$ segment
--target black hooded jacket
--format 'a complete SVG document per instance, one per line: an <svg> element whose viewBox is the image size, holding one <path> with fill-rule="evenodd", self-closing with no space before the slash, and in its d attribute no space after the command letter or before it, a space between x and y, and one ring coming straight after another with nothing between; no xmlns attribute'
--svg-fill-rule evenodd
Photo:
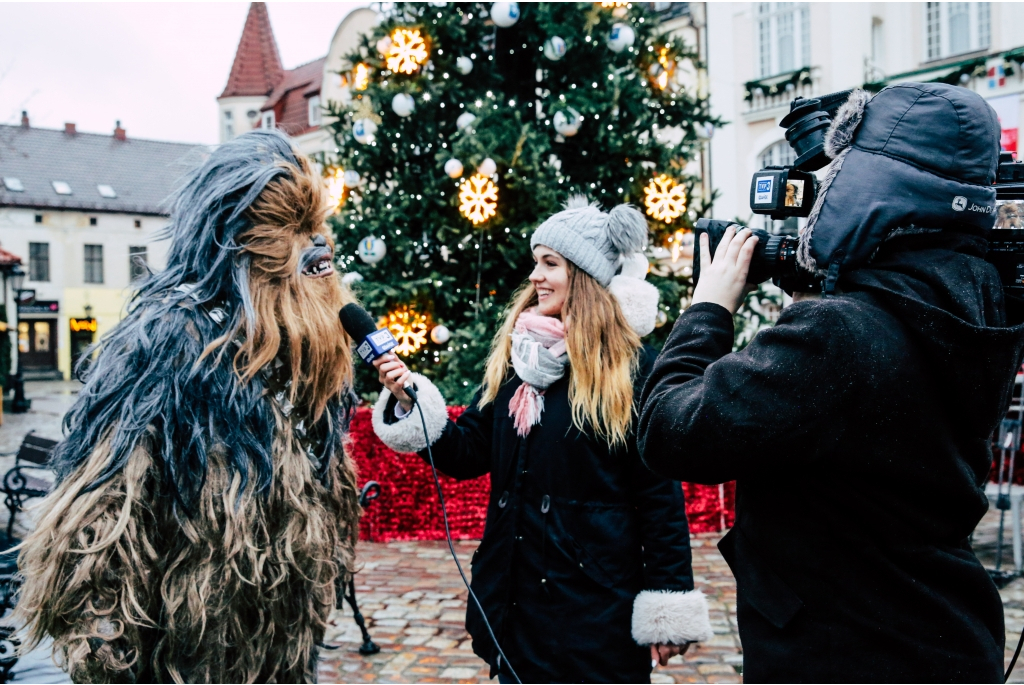
<svg viewBox="0 0 1024 685"><path fill-rule="evenodd" d="M1005 410L1024 343L1024 326L1005 325L999 276L984 260L985 240L961 233L921 233L888 239L869 266L849 272L839 282L840 295L787 306L775 327L760 333L745 350L732 354L733 326L729 312L715 303L694 304L678 321L645 387L638 430L641 455L652 470L670 478L707 483L737 480L737 525L719 544L737 579L739 620L746 682L1002 682L1004 636L1002 606L996 589L970 547L968 537L988 507L982 487L991 464L990 437Z"/></svg>

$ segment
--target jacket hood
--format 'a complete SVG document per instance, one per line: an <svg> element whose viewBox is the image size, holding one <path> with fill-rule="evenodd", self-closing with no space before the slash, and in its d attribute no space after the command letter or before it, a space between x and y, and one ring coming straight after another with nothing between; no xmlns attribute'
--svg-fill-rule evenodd
<svg viewBox="0 0 1024 685"><path fill-rule="evenodd" d="M960 233L933 231L923 233L899 232L884 243L870 266L846 273L840 281L840 287L845 293L867 292L899 318L912 332L927 362L936 370L939 381L936 390L944 393L951 417L963 422L964 431L975 437L987 439L1002 418L1009 403L1015 374L1020 367L1024 341L1024 325L1006 326L1002 287L995 268L983 259L988 245L982 237Z"/></svg>
<svg viewBox="0 0 1024 685"><path fill-rule="evenodd" d="M995 208L995 177L999 154L1000 128L996 114L980 95L966 89L942 84L905 83L886 88L872 98L862 91L855 91L838 113L826 136L826 153L834 159L823 181L803 235L798 257L803 267L823 274L832 269L832 283L838 274L864 265L894 229L914 226L983 232L993 228Z"/></svg>

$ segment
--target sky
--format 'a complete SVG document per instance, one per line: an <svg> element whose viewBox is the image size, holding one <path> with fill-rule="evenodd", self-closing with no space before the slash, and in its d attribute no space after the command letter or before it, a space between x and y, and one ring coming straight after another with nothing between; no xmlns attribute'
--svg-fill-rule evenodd
<svg viewBox="0 0 1024 685"><path fill-rule="evenodd" d="M130 137L197 143L218 142L218 114L216 99L225 86L248 9L248 2L222 3L194 2L172 3L0 3L0 123L18 124L23 110L27 110L32 126L63 129L65 122L74 122L80 132L112 133L118 119ZM270 2L267 8L285 69L325 56L340 21L353 9L369 3L311 2Z"/></svg>

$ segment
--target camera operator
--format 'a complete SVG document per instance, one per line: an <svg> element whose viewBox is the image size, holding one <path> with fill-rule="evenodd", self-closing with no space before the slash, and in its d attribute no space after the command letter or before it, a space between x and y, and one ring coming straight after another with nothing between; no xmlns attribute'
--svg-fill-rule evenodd
<svg viewBox="0 0 1024 685"><path fill-rule="evenodd" d="M706 234L701 236L702 273L691 306L677 322L643 391L639 446L649 468L666 477L703 483L737 482L737 523L719 545L735 576L745 682L1003 682L1003 608L996 588L972 551L968 538L988 506L983 487L991 462L990 437L1005 411L1024 342L1024 326L1007 326L999 276L985 260L986 234L995 220L995 177L1001 131L994 111L974 92L946 85L906 83L887 88L872 98L858 90L841 109L826 136L826 152L833 160L800 241L800 264L824 276L824 297L790 305L773 328L762 332L744 350L733 353L733 324L756 240L746 231L727 231L712 260Z"/></svg>

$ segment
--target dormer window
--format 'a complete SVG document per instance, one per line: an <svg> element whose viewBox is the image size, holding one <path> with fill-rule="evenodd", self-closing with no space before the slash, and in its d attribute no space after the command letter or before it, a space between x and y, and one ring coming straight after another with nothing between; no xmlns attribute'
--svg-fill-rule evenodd
<svg viewBox="0 0 1024 685"><path fill-rule="evenodd" d="M262 128L269 130L274 129L276 124L274 112L273 110L269 110L264 112L262 118Z"/></svg>
<svg viewBox="0 0 1024 685"><path fill-rule="evenodd" d="M308 122L310 126L320 126L322 119L321 100L319 95L314 95L308 99Z"/></svg>
<svg viewBox="0 0 1024 685"><path fill-rule="evenodd" d="M24 192L24 186L19 178L11 177L3 177L3 184L8 191L17 192Z"/></svg>
<svg viewBox="0 0 1024 685"><path fill-rule="evenodd" d="M72 195L72 190L70 186L67 182L61 181L51 181L52 186L55 192L60 195Z"/></svg>
<svg viewBox="0 0 1024 685"><path fill-rule="evenodd" d="M100 195L105 198L112 199L117 197L117 194L114 189L110 185L104 184L97 185L97 189Z"/></svg>

